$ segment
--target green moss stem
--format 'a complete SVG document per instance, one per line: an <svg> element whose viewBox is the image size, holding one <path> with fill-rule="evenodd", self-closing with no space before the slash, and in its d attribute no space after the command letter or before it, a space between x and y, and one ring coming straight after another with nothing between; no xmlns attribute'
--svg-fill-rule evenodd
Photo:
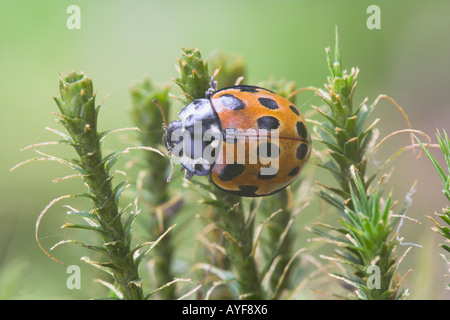
<svg viewBox="0 0 450 320"><path fill-rule="evenodd" d="M133 257L130 247L131 238L130 227L123 223L118 205L118 199L120 195L120 188L114 188L112 184L112 177L108 171L108 159L103 158L101 147L101 139L103 135L97 131L97 118L99 107L95 107L95 96L93 89L92 81L83 74L73 72L60 78L61 99L54 98L62 114L60 123L64 125L68 131L72 140L71 144L79 156L79 160L73 160L78 166L82 172L83 179L89 190L90 197L94 204L94 214L99 224L100 235L104 252L110 261L103 266L110 268L114 275L116 286L125 299L142 299L143 295L137 265Z"/></svg>

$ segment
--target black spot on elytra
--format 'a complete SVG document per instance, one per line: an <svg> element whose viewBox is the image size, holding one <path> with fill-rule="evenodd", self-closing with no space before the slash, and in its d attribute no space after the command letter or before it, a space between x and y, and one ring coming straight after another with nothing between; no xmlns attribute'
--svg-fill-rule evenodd
<svg viewBox="0 0 450 320"><path fill-rule="evenodd" d="M280 153L280 150L278 146L272 143L268 142L263 142L259 144L257 148L257 156L258 158L263 157L278 157Z"/></svg>
<svg viewBox="0 0 450 320"><path fill-rule="evenodd" d="M243 164L229 164L224 167L219 174L219 178L223 181L229 181L242 174L245 169L245 165Z"/></svg>
<svg viewBox="0 0 450 320"><path fill-rule="evenodd" d="M264 116L257 119L257 124L259 129L263 129L268 130L276 129L278 128L280 124L277 118L276 118L272 116Z"/></svg>
<svg viewBox="0 0 450 320"><path fill-rule="evenodd" d="M223 105L225 107L228 109L235 111L241 110L242 109L246 106L244 102L238 98L231 94L222 94L220 97L220 101Z"/></svg>
<svg viewBox="0 0 450 320"><path fill-rule="evenodd" d="M298 117L300 114L299 110L294 106L292 105L289 107Z"/></svg>
<svg viewBox="0 0 450 320"><path fill-rule="evenodd" d="M299 122L296 123L296 127L298 135L302 138L305 139L307 139L308 133L306 127L304 123L299 121Z"/></svg>
<svg viewBox="0 0 450 320"><path fill-rule="evenodd" d="M300 168L301 167L297 166L288 173L288 176L295 176L299 173L300 169Z"/></svg>
<svg viewBox="0 0 450 320"><path fill-rule="evenodd" d="M299 160L303 160L306 156L308 151L308 145L304 143L301 143L297 148L296 152L296 156Z"/></svg>
<svg viewBox="0 0 450 320"><path fill-rule="evenodd" d="M250 185L240 185L239 188L241 191L237 193L242 196L252 197L257 196L255 193L258 189L259 188L258 186Z"/></svg>
<svg viewBox="0 0 450 320"><path fill-rule="evenodd" d="M268 98L258 98L258 100L260 103L262 105L267 108L272 110L279 109L279 107L276 101L272 99Z"/></svg>

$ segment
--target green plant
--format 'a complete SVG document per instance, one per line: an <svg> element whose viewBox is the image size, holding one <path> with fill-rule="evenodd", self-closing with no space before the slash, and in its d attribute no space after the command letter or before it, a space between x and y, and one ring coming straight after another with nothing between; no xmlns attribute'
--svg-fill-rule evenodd
<svg viewBox="0 0 450 320"><path fill-rule="evenodd" d="M342 68L338 38L336 35L336 46L333 58L328 48L327 53L328 68L330 73L325 89L310 88L326 103L326 109L313 107L325 120L321 122L316 121L317 140L325 146L329 157L327 161L316 164L330 172L337 183L337 187L319 183L321 190L317 193L321 198L336 208L340 214L340 226L336 227L322 223L317 223L313 230L323 237L320 241L326 241L336 246L335 257L321 256L343 266L348 271L343 274L332 274L332 276L347 283L354 290L350 298L365 299L398 299L406 297L407 291L402 289L400 278L396 273L400 260L395 256L395 249L401 243L394 233L408 206L408 201L394 214L392 206L392 192L386 199L382 199L384 175L376 185L371 186L381 169L371 175L367 175L368 161L373 152L379 145L375 145L376 137L374 129L378 119L369 125L365 124L379 99L368 107L365 100L356 108L353 101L359 70L353 67L349 72ZM376 278L378 282L374 285L371 281L374 269L377 273ZM328 233L321 230L322 228L329 229Z"/></svg>
<svg viewBox="0 0 450 320"><path fill-rule="evenodd" d="M426 154L432 163L443 182L444 187L443 192L447 199L450 201L450 142L449 138L447 134L444 129L444 138L438 130L436 133L440 149L444 157L445 161L447 165L447 174L436 159L426 147L422 143L419 139L416 138L419 144L422 149ZM442 209L442 213L436 213L436 216L440 218L446 225L442 225L437 222L433 217L429 217L436 227L432 229L442 235L446 239L446 243L439 244L447 253L450 253L450 248L449 244L450 238L450 207L447 206ZM442 256L448 265L450 265L450 257L443 254ZM447 285L450 290L450 283Z"/></svg>
<svg viewBox="0 0 450 320"><path fill-rule="evenodd" d="M13 169L25 163L38 160L56 161L68 166L76 172L74 176L82 178L87 188L87 192L63 196L53 200L41 213L36 224L36 240L43 251L53 259L61 264L63 263L54 257L41 245L38 234L39 226L42 218L49 208L61 199L80 197L89 199L93 205L92 209L80 211L68 206L68 214L83 219L85 224L67 223L61 227L88 230L99 235L100 245L87 244L76 240L64 240L56 244L52 249L62 244L69 243L77 245L102 254L105 260L101 261L94 261L87 257L83 257L84 261L104 271L112 276L113 281L98 280L112 291L112 297L123 299L143 299L154 293L151 292L145 297L138 268L141 262L163 237L167 232L163 233L156 241L133 244L132 224L140 211L137 205L137 200L123 207L119 204L121 196L128 186L125 180L113 186L113 180L117 175L118 171L112 172L113 166L122 155L134 149L146 149L164 155L159 151L150 147L131 147L119 152L113 152L103 157L102 150L102 141L109 134L117 130L102 132L97 132L97 119L101 105L95 106L95 95L92 82L85 74L73 72L60 77L60 98L54 98L60 111L58 123L64 126L69 135L54 129L48 129L63 138L59 141L40 144L67 144L74 148L79 158L75 159L66 159L44 154L36 151L44 157L31 159L20 164Z"/></svg>
<svg viewBox="0 0 450 320"><path fill-rule="evenodd" d="M141 168L137 182L139 199L144 206L142 210L150 217L150 224L147 228L150 240L156 238L173 224L177 213L182 206L182 199L171 196L169 190L170 185L166 181L170 171L170 164L166 158L154 153L146 153L143 161L139 162ZM169 97L170 86L155 87L148 78L135 84L131 87L131 98L132 104L130 112L133 122L139 130L138 137L140 144L146 146L158 146L162 144L164 131L161 125L165 120L162 113L169 114L171 105ZM168 233L153 250L151 259L153 268L154 280L159 288L172 281L175 277L173 270L174 245L171 233ZM159 292L162 299L175 299L175 284ZM155 100L157 100L162 110L155 105Z"/></svg>

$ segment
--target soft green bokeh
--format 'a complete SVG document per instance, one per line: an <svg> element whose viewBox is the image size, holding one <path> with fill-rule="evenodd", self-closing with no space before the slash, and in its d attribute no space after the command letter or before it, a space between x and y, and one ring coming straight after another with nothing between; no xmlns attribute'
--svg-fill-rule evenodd
<svg viewBox="0 0 450 320"><path fill-rule="evenodd" d="M366 96L373 100L380 92L392 96L408 114L414 128L424 131L433 138L437 127L450 131L450 19L450 1L376 1L381 9L381 30L368 30L366 8L375 1L297 1L293 0L171 1L156 0L148 1L76 1L81 10L81 30L70 30L66 27L67 9L74 1L14 1L0 0L0 274L0 286L16 289L0 294L0 298L86 298L102 296L105 291L91 280L98 275L82 277L82 290L68 290L66 286L66 269L55 263L40 251L34 239L35 221L40 212L54 197L83 190L80 181L50 182L55 178L72 174L67 168L50 163L34 163L9 172L12 166L35 155L32 150L18 152L26 145L56 139L43 128L48 126L63 130L53 120L57 107L51 97L58 94L58 75L72 70L83 71L93 80L99 101L108 94L99 122L100 130L131 126L129 84L148 75L156 82L165 82L177 76L174 66L182 46L197 46L205 57L218 49L227 52L242 54L247 62L248 84L274 77L295 81L298 86L323 86L327 72L324 48L334 44L335 25L339 28L341 50L344 67L358 66L361 70L355 101L360 101ZM411 293L411 298L448 298L444 283L445 263L439 256L438 240L425 216L441 210L446 204L439 178L426 157L417 158L408 152L395 159L392 181L395 199L402 199L414 181L418 179L418 190L407 214L421 221L421 225L406 221L400 231L406 242L421 243L425 248L413 248L403 263L405 270L414 269L405 282ZM42 219L41 240L47 248L71 233L58 227L67 220L62 207L58 204ZM382 101L373 115L380 118L380 137L407 127L400 114L386 101ZM79 264L83 274L93 273L91 268L78 260L86 252L78 248L64 247L54 253L68 264ZM382 162L392 153L409 142L409 137L404 134L390 139L376 155L376 159ZM321 102L309 92L297 96L297 105L308 113L310 104ZM38 147L42 152L73 156L69 148L62 146ZM107 139L105 148L123 147L125 143L116 136ZM317 212L308 210L302 220L312 222ZM316 298L309 290L305 298Z"/></svg>

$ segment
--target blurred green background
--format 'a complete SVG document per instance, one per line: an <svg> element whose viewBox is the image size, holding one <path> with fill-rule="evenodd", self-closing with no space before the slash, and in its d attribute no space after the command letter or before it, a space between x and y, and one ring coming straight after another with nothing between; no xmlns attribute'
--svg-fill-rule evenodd
<svg viewBox="0 0 450 320"><path fill-rule="evenodd" d="M0 0L0 299L81 299L105 295L104 289L92 281L96 271L78 260L86 251L68 246L57 250L56 255L68 264L79 264L84 274L94 274L82 278L82 290L69 290L66 286L66 269L50 260L38 247L34 238L35 222L42 209L55 197L84 190L79 180L53 183L52 179L70 174L68 168L48 162L34 163L9 172L16 163L35 156L34 150L18 151L27 145L56 139L44 128L48 126L62 130L53 120L57 108L51 97L58 94L58 75L72 70L83 71L93 79L99 103L104 95L109 95L101 112L99 124L101 130L131 126L129 89L131 84L147 75L155 82L166 82L177 75L174 66L182 45L199 47L205 58L216 50L244 55L247 63L247 84L274 77L295 81L298 87L311 86L321 87L327 75L324 47L334 46L334 27L338 25L344 68L357 66L361 69L355 101L359 103L366 95L371 102L380 92L390 95L403 107L414 127L429 134L435 143L435 128L450 130L450 1L376 1L381 10L381 30L368 30L366 8L375 1L297 1L292 0L166 1L91 1L10 1ZM420 243L424 248L413 248L403 263L401 273L413 268L405 283L413 299L449 299L449 292L445 288L446 267L437 244L444 240L431 231L431 222L425 217L447 205L439 178L426 157L417 158L410 152L405 152L394 161L395 170L391 180L395 199L402 200L414 181L418 180L418 189L408 215L420 221L421 225L406 221L400 231L406 242ZM68 220L61 205L57 205L43 218L40 232L41 240L47 248L70 235L72 231L60 230L59 226ZM373 117L380 118L380 137L407 127L401 116L390 103L381 101ZM380 163L410 140L405 133L391 139L375 155ZM77 4L81 10L81 30L69 30L66 26L67 6ZM302 93L297 99L297 105L305 112L311 111L310 105L321 103L312 93ZM66 146L47 146L37 149L49 154L72 155ZM119 136L109 137L105 147L111 149L127 145ZM314 206L302 216L305 221L313 222L318 212ZM307 289L302 297L310 299L324 298Z"/></svg>

